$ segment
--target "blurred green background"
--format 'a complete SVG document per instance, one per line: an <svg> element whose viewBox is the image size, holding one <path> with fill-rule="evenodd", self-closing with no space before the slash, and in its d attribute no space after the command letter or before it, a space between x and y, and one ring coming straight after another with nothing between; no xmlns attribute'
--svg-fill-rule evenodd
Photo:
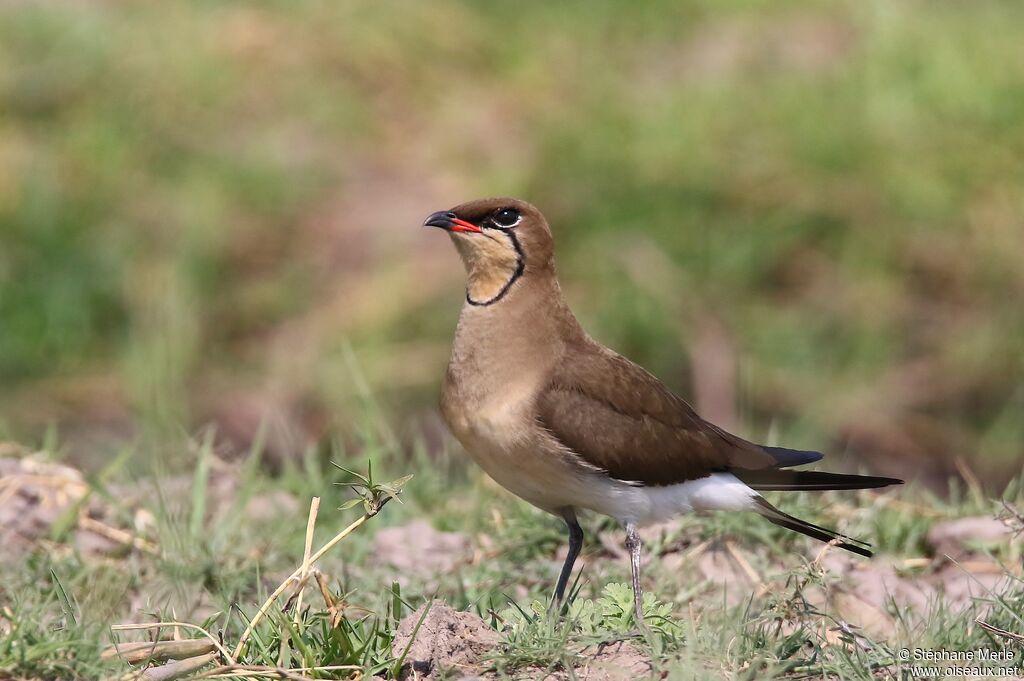
<svg viewBox="0 0 1024 681"><path fill-rule="evenodd" d="M555 228L562 282L578 316L597 338L645 365L693 401L705 415L749 437L829 450L838 464L936 481L969 469L995 488L1022 469L1024 430L1024 5L1014 2L487 2L11 2L0 5L0 433L32 442L51 429L82 460L103 459L104 443L216 424L224 442L243 447L264 424L272 456L286 457L327 435L350 437L368 412L382 417L402 441L440 442L434 405L463 291L461 265L444 235L418 227L426 214L481 195L516 195L539 205Z"/></svg>

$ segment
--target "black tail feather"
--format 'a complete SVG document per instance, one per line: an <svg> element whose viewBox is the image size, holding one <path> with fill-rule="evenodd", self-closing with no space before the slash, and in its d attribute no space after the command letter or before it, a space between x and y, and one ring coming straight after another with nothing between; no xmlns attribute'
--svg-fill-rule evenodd
<svg viewBox="0 0 1024 681"><path fill-rule="evenodd" d="M802 450L771 446L761 445L761 448L774 458L776 463L776 467L783 468L808 464L821 460L824 456L821 452Z"/></svg>
<svg viewBox="0 0 1024 681"><path fill-rule="evenodd" d="M884 487L889 485L902 484L902 480L886 477L845 474L816 471L802 471L772 468L764 469L729 469L732 474L753 489L764 491L796 491L800 490L811 491L864 489Z"/></svg>
<svg viewBox="0 0 1024 681"><path fill-rule="evenodd" d="M869 548L870 544L838 533L834 531L797 518L781 511L762 498L757 496L756 501L761 508L758 511L762 516L774 524L800 533L826 543L831 543L835 542L835 546L866 557L871 557L873 554Z"/></svg>

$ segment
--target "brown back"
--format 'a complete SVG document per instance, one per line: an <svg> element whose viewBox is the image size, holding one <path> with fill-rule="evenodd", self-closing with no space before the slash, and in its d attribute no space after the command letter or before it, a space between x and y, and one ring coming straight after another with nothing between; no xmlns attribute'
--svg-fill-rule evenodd
<svg viewBox="0 0 1024 681"><path fill-rule="evenodd" d="M567 356L553 371L537 402L538 419L556 438L588 463L605 470L613 478L649 485L668 485L704 477L713 472L736 468L758 469L774 466L774 459L758 446L726 432L700 418L688 404L640 366L586 338L569 346Z"/></svg>

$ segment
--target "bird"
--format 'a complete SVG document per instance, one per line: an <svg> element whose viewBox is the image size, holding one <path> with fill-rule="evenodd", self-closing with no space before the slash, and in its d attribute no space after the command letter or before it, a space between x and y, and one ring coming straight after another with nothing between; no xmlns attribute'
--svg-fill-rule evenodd
<svg viewBox="0 0 1024 681"><path fill-rule="evenodd" d="M566 302L555 271L553 234L542 212L524 200L501 197L475 200L429 215L423 225L447 231L466 269L466 291L441 392L440 411L445 424L473 460L497 483L527 502L564 520L568 531L568 551L555 586L552 605L564 604L565 590L585 536L576 516L586 510L609 516L624 525L633 592L635 624L644 627L640 565L642 542L637 528L689 512L706 511L753 512L775 524L863 556L872 556L869 544L787 514L767 501L760 491L856 490L902 484L901 479L794 469L822 459L820 452L754 444L701 418L689 404L641 366L594 340L581 326Z"/></svg>

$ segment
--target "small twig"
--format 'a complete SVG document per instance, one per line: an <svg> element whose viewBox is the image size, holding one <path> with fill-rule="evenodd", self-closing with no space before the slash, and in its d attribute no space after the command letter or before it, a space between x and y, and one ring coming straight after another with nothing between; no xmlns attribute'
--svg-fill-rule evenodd
<svg viewBox="0 0 1024 681"><path fill-rule="evenodd" d="M6 506L7 503L19 490L16 476L7 478L0 478L0 506Z"/></svg>
<svg viewBox="0 0 1024 681"><path fill-rule="evenodd" d="M78 527L95 533L113 541L156 556L159 552L157 545L140 537L135 536L129 532L113 527L89 517L83 510L78 519Z"/></svg>
<svg viewBox="0 0 1024 681"><path fill-rule="evenodd" d="M969 489L972 495L979 504L984 504L986 498L981 484L977 476L969 466L966 461L961 455L954 458L954 464L957 470L963 478Z"/></svg>
<svg viewBox="0 0 1024 681"><path fill-rule="evenodd" d="M932 564L933 560L932 558L922 557L916 558L907 558L902 561L901 566L906 569L926 567Z"/></svg>
<svg viewBox="0 0 1024 681"><path fill-rule="evenodd" d="M1014 535L1021 534L1024 530L1024 514L1011 504L1004 499L1001 504L1006 514L1000 518L1009 528Z"/></svg>
<svg viewBox="0 0 1024 681"><path fill-rule="evenodd" d="M984 629L1004 638L1010 639L1019 643L1024 643L1024 635L1020 634L996 627L983 621L980 617L975 619L975 622Z"/></svg>
<svg viewBox="0 0 1024 681"><path fill-rule="evenodd" d="M216 638L205 629L197 625L183 622L172 621L170 622L144 623L138 624L123 624L110 626L112 631L125 631L155 629L161 629L167 627L182 627L200 632L212 642L219 652L229 664L235 664L235 659L222 645L218 639Z"/></svg>
<svg viewBox="0 0 1024 681"><path fill-rule="evenodd" d="M328 609L334 608L336 603L333 595L330 591L326 576L317 569L314 573L314 577L317 583L318 588L325 603Z"/></svg>
<svg viewBox="0 0 1024 681"><path fill-rule="evenodd" d="M193 681L210 678L263 678L286 679L290 681L313 681L310 677L297 673L293 670L275 667L253 667L242 665L229 665L215 668L197 676L193 677Z"/></svg>
<svg viewBox="0 0 1024 681"><path fill-rule="evenodd" d="M685 562L701 554L710 546L711 542L710 540L704 540L693 547L688 549L681 559Z"/></svg>
<svg viewBox="0 0 1024 681"><path fill-rule="evenodd" d="M144 662L162 662L170 660L179 660L205 654L216 650L212 641L201 639L188 639L177 641L151 641L116 643L102 652L101 659L109 659L118 657L128 663L133 664Z"/></svg>
<svg viewBox="0 0 1024 681"><path fill-rule="evenodd" d="M617 542L612 541L611 533L607 532L599 532L598 538L601 545L605 550L617 559L622 560L628 560L630 554Z"/></svg>
<svg viewBox="0 0 1024 681"><path fill-rule="evenodd" d="M813 566L817 569L821 569L821 564L824 558L833 547L841 544L843 540L842 537L836 537L825 543L818 553L813 562Z"/></svg>
<svg viewBox="0 0 1024 681"><path fill-rule="evenodd" d="M166 664L145 669L138 678L144 681L176 681L197 671L216 659L217 653L212 652L204 655L189 658Z"/></svg>
<svg viewBox="0 0 1024 681"><path fill-rule="evenodd" d="M210 678L230 678L235 677L288 679L294 681L310 681L309 677L302 674L309 672L359 671L363 668L357 665L340 665L293 668L284 668L253 665L226 665L212 669L193 677L194 681Z"/></svg>
<svg viewBox="0 0 1024 681"><path fill-rule="evenodd" d="M759 573L755 570L746 558L732 540L727 540L725 544L728 551L750 580L759 587L757 592L759 597L769 590Z"/></svg>
<svg viewBox="0 0 1024 681"><path fill-rule="evenodd" d="M507 625L507 621L496 611L492 608L488 608L487 612L489 616L493 618L503 626Z"/></svg>
<svg viewBox="0 0 1024 681"><path fill-rule="evenodd" d="M319 569L314 569L313 574L322 597L325 602L330 619L330 624L331 628L335 628L339 625L346 606L344 600L338 601L331 592L325 575Z"/></svg>

